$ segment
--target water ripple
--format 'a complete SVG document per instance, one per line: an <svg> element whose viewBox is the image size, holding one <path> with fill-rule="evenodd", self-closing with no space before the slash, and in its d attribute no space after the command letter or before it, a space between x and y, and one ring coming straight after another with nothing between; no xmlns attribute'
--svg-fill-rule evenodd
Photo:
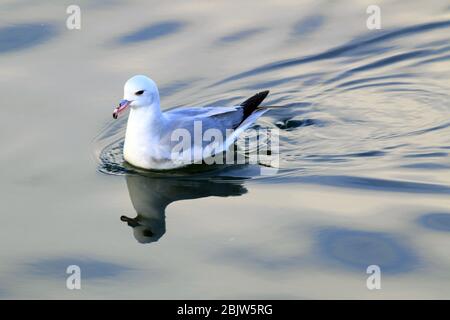
<svg viewBox="0 0 450 320"><path fill-rule="evenodd" d="M444 21L440 21L405 27L400 29L384 33L378 36L372 37L368 39L353 41L338 47L336 47L321 53L304 57L282 60L264 65L229 77L213 84L217 85L255 75L264 73L279 69L285 68L316 61L337 58L358 48L391 40L409 35L450 27L450 20L446 20ZM396 58L390 58L394 60L396 59L401 59L401 56ZM411 55L416 55L421 54L421 50L420 52ZM405 57L409 57L407 53Z"/></svg>

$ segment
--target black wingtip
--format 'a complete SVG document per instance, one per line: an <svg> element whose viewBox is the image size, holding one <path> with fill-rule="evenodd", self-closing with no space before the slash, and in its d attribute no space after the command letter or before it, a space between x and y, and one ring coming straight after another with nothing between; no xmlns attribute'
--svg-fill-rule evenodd
<svg viewBox="0 0 450 320"><path fill-rule="evenodd" d="M243 107L244 111L244 119L254 112L257 108L268 95L269 94L269 90L265 90L258 93L244 101L241 105Z"/></svg>
<svg viewBox="0 0 450 320"><path fill-rule="evenodd" d="M256 108L268 95L269 94L269 90L264 90L266 91L262 91L249 98L242 103L241 104L244 108L249 107L251 108L252 107Z"/></svg>
<svg viewBox="0 0 450 320"><path fill-rule="evenodd" d="M267 95L271 92L269 90L265 90L260 92L259 91L258 95L264 95L264 98L268 96Z"/></svg>

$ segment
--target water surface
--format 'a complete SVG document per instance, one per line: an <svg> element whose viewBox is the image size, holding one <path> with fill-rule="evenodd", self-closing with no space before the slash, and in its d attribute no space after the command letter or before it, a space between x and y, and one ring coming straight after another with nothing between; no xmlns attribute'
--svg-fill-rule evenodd
<svg viewBox="0 0 450 320"><path fill-rule="evenodd" d="M366 1L322 1L214 2L143 2L119 1L79 2L82 12L82 30L66 30L65 23L67 2L1 1L0 9L4 17L0 25L1 89L5 116L1 118L3 212L0 219L1 239L0 296L6 298L450 298L450 256L447 248L450 241L450 13L447 1L381 1L382 30L366 29ZM121 155L126 118L112 122L112 109L121 98L123 83L133 74L147 74L159 84L164 109L187 105L226 105L238 103L259 90L271 89L267 104L284 106L266 113L256 124L262 128L280 128L280 169L273 175L261 175L258 165L217 167L204 171L166 174L144 173L125 165ZM70 264L82 267L82 290L67 290L65 268ZM382 290L366 289L367 265L378 264L382 272Z"/></svg>

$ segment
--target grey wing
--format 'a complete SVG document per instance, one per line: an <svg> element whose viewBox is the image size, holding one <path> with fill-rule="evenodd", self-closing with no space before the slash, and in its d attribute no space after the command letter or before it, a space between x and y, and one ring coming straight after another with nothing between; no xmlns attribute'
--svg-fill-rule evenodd
<svg viewBox="0 0 450 320"><path fill-rule="evenodd" d="M189 148L195 153L194 149L204 148L212 142L204 138L205 132L209 129L215 129L209 132L215 136L219 130L221 137L219 144L220 148L216 148L217 152L229 144L227 139L229 134L226 129L235 129L242 122L244 115L242 106L235 106L233 107L215 107L193 108L180 108L165 113L168 121L161 134L160 139L163 145L170 150L174 150L174 147L179 144L181 137L186 137L189 142ZM199 133L200 139L197 138ZM183 142L186 139L182 138Z"/></svg>
<svg viewBox="0 0 450 320"><path fill-rule="evenodd" d="M191 129L196 121L201 122L203 131L211 128L220 129L218 130L234 129L242 122L244 114L242 106L234 106L230 107L207 107L185 108L180 108L169 111L165 113L174 128L185 128L189 130Z"/></svg>
<svg viewBox="0 0 450 320"><path fill-rule="evenodd" d="M160 145L165 146L161 152L171 161L181 165L198 162L203 159L210 158L214 155L219 155L230 147L236 140L239 135L245 130L260 116L268 110L263 110L254 112L249 116L245 118L245 111L243 106L234 106L232 107L187 108L177 109L164 113L168 120L161 131L160 136Z"/></svg>

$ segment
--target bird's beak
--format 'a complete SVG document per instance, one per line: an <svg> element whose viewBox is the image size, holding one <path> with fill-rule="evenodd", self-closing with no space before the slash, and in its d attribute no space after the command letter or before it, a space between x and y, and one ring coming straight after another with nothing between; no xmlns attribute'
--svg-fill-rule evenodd
<svg viewBox="0 0 450 320"><path fill-rule="evenodd" d="M129 106L132 101L130 101L123 99L125 100L121 100L118 106L114 109L113 116L114 119L117 119L120 113L121 113Z"/></svg>
<svg viewBox="0 0 450 320"><path fill-rule="evenodd" d="M129 226L134 228L135 227L140 226L140 224L137 220L136 218L130 218L126 216L122 215L120 218L121 221L126 222Z"/></svg>

